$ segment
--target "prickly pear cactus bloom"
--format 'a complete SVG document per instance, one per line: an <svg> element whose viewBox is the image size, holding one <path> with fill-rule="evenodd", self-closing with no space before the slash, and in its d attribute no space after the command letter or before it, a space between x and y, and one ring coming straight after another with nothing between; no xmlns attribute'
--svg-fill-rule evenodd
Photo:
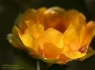
<svg viewBox="0 0 95 70"><path fill-rule="evenodd" d="M12 33L8 35L8 41L14 46L20 49L24 50L29 53L29 55L35 58L45 61L45 62L53 64L54 63L61 64L65 64L69 61L78 59L79 60L84 59L88 57L94 53L95 53L94 50L93 50L90 48L89 47L91 41L94 36L95 22L93 21L86 22L86 20L85 16L81 13L73 9L67 11L59 7L52 7L48 9L43 7L41 8L37 9L39 10L31 9L27 10L21 17L19 21L18 26L14 26L12 30ZM89 49L91 54L89 55L86 53L89 51Z"/></svg>

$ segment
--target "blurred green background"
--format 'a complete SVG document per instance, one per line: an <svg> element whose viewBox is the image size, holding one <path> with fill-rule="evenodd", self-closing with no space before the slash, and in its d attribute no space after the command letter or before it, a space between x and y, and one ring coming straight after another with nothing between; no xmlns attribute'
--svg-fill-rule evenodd
<svg viewBox="0 0 95 70"><path fill-rule="evenodd" d="M48 7L57 6L67 9L75 9L81 12L86 16L87 20L87 21L92 20L94 20L95 22L95 0L0 0L0 64L1 68L0 70L33 70L37 70L37 65L36 67L37 60L32 58L33 57L31 57L25 52L16 48L15 48L9 44L7 40L6 39L7 34L10 33L15 20L21 11L21 13L22 13L29 8L36 8L36 9L44 6L48 8ZM77 61L73 61L69 62L67 66L61 65L57 65L55 64L49 67L46 67L47 64L41 61L40 62L40 66L41 70L95 70L95 55L93 55L93 56L81 62ZM17 69L16 68L12 69L2 69L2 66L6 64L9 65L19 65L19 68ZM92 48L95 50L95 37L91 43Z"/></svg>

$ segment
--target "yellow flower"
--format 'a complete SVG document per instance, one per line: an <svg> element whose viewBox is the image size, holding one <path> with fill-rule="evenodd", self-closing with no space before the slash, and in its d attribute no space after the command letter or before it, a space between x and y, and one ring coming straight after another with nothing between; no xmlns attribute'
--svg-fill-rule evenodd
<svg viewBox="0 0 95 70"><path fill-rule="evenodd" d="M30 9L25 12L22 16L19 21L18 26L14 26L12 30L12 33L8 35L8 39L10 43L16 47L26 51L30 54L28 55L30 55L35 58L40 59L48 63L52 63L65 64L69 61L77 59L80 59L81 61L81 57L83 60L83 57L86 58L85 56L87 55L87 50L89 50L89 48L88 47L91 41L94 36L95 22L91 21L87 23L86 20L85 16L81 13L73 9L67 11L61 8L57 7L52 7L48 9L46 8L41 8L37 10L33 9ZM90 50L91 51L92 51L91 47ZM93 52L94 54L94 51Z"/></svg>

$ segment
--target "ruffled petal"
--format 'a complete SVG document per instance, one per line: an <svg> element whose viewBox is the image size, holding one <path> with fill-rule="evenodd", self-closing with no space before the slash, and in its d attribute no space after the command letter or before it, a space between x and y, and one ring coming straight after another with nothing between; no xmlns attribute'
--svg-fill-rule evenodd
<svg viewBox="0 0 95 70"><path fill-rule="evenodd" d="M59 57L61 63L65 64L69 61L72 60L63 54L62 53Z"/></svg>
<svg viewBox="0 0 95 70"><path fill-rule="evenodd" d="M44 29L44 27L40 24L34 24L30 26L27 26L29 27L25 30L25 34L29 34L35 38L36 39L43 33Z"/></svg>
<svg viewBox="0 0 95 70"><path fill-rule="evenodd" d="M66 28L72 23L85 24L86 24L86 20L85 16L81 13L73 9L66 11L64 15L63 16L63 20L65 24L64 24Z"/></svg>
<svg viewBox="0 0 95 70"><path fill-rule="evenodd" d="M40 59L45 62L48 63L50 64L48 65L56 64L54 63L59 63L61 61L57 58L58 59L54 58L46 58L40 54L38 53L33 54L35 53L29 53L29 55L35 58Z"/></svg>
<svg viewBox="0 0 95 70"><path fill-rule="evenodd" d="M77 34L75 29L67 29L64 34L63 43L64 41L64 47L65 47L63 52L64 52L77 51L80 45L79 44L79 38L78 34Z"/></svg>
<svg viewBox="0 0 95 70"><path fill-rule="evenodd" d="M68 53L64 53L65 55L66 56L71 59L75 59L80 58L86 55L85 53L82 53L78 51L72 51Z"/></svg>
<svg viewBox="0 0 95 70"><path fill-rule="evenodd" d="M8 34L7 38L10 44L11 43L14 47L27 51L27 49L19 38L12 34Z"/></svg>
<svg viewBox="0 0 95 70"><path fill-rule="evenodd" d="M61 53L63 49L63 34L62 34L58 31L54 29L50 28L46 30L41 36L42 37L39 37L38 41L40 45L40 48L43 52L45 57L48 58L57 58ZM56 53L56 51L57 51L57 52ZM53 53L53 54L52 55L52 53Z"/></svg>
<svg viewBox="0 0 95 70"><path fill-rule="evenodd" d="M44 16L44 12L48 9L45 7L41 7L43 8L39 8L37 11L37 22L38 24L42 24L44 27L44 20L43 22Z"/></svg>
<svg viewBox="0 0 95 70"><path fill-rule="evenodd" d="M7 38L10 43L14 46L20 49L21 49L25 50L26 48L23 44L19 37L19 32L21 35L21 33L17 26L14 26L12 29L12 34L8 34Z"/></svg>
<svg viewBox="0 0 95 70"><path fill-rule="evenodd" d="M86 54L86 55L81 58L79 58L80 61L84 61L82 60L86 59L95 54L95 51L90 47L89 46Z"/></svg>
<svg viewBox="0 0 95 70"><path fill-rule="evenodd" d="M91 41L94 36L95 24L95 22L92 21L88 22L88 23L85 28L82 38L82 45L81 43L82 46L80 47L88 48L89 45ZM87 49L82 52L86 53Z"/></svg>
<svg viewBox="0 0 95 70"><path fill-rule="evenodd" d="M46 10L46 8L43 13L43 16L42 14L40 18L39 16L40 21L40 25L41 24L46 28L44 29L50 28L51 28L51 27L56 29L62 32L64 28L64 25L62 23L62 15L64 14L65 10L61 8L57 7L52 7ZM42 18L41 19L41 17L42 17Z"/></svg>
<svg viewBox="0 0 95 70"><path fill-rule="evenodd" d="M46 43L42 46L44 46L43 53L44 51L44 56L47 58L56 58L61 54L62 50L61 51L62 47L61 49L54 45L55 44L50 43ZM51 55L51 53L52 53L52 54Z"/></svg>
<svg viewBox="0 0 95 70"><path fill-rule="evenodd" d="M31 20L32 19L35 23L37 21L37 17L36 10L32 9L30 9L26 11L21 17L19 21L19 24L18 25L22 33L24 32L27 27L26 22Z"/></svg>
<svg viewBox="0 0 95 70"><path fill-rule="evenodd" d="M14 36L19 37L19 33L21 33L21 31L17 28L19 27L15 26L12 28L12 32Z"/></svg>
<svg viewBox="0 0 95 70"><path fill-rule="evenodd" d="M64 44L66 48L65 47L64 53L65 51L69 52L70 50L68 49L71 49L75 51L76 49L76 51L80 48L82 41L82 37L85 27L86 23L85 25L85 22L78 23L80 22L80 19L78 19L79 15L79 13L77 12L72 10L71 9L72 13L71 14L72 15L73 12L74 13L75 12L76 13L75 16L77 16L77 20L73 20L73 22L70 22L70 24L67 29L64 33L64 39L63 37L64 41ZM70 17L67 18L69 19L71 17L69 14ZM69 13L70 13L69 11L68 15ZM71 19L72 19L73 18L71 18Z"/></svg>
<svg viewBox="0 0 95 70"><path fill-rule="evenodd" d="M20 34L19 36L22 42L27 48L30 52L32 48L34 50L37 52L38 52L38 47L39 45L37 41L35 40L37 39L35 39L31 36L28 34Z"/></svg>

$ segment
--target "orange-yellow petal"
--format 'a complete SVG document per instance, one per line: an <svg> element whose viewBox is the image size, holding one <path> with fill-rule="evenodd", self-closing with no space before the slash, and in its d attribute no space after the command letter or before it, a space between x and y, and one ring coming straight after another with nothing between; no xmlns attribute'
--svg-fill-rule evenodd
<svg viewBox="0 0 95 70"><path fill-rule="evenodd" d="M77 34L75 29L67 29L64 34L63 43L64 41L64 47L65 47L63 52L67 52L79 50L78 49L80 45L79 44L79 38L78 34Z"/></svg>
<svg viewBox="0 0 95 70"><path fill-rule="evenodd" d="M95 51L90 47L89 46L86 54L86 55L81 58L79 58L80 61L84 61L82 60L86 59L95 54Z"/></svg>
<svg viewBox="0 0 95 70"><path fill-rule="evenodd" d="M87 24L86 23L85 19L86 20L85 16L81 13L73 9L66 11L64 15L63 16L63 20L65 24L64 23L65 27L67 27L72 23Z"/></svg>
<svg viewBox="0 0 95 70"><path fill-rule="evenodd" d="M69 60L70 62L70 58L69 58L63 54L62 53L59 57L59 58L61 62L61 63L66 64Z"/></svg>
<svg viewBox="0 0 95 70"><path fill-rule="evenodd" d="M86 55L85 53L82 53L78 51L72 51L68 53L64 53L65 55L66 56L71 59L75 59L80 58Z"/></svg>
<svg viewBox="0 0 95 70"><path fill-rule="evenodd" d="M43 22L44 16L44 12L45 12L47 8L45 7L41 7L43 8L39 8L37 11L37 23L40 24L44 25L44 20Z"/></svg>
<svg viewBox="0 0 95 70"><path fill-rule="evenodd" d="M14 47L27 51L27 49L19 38L12 34L8 34L7 38L10 44L11 43Z"/></svg>
<svg viewBox="0 0 95 70"><path fill-rule="evenodd" d="M40 24L34 24L30 26L25 30L25 34L29 34L35 38L36 39L43 33L44 29L44 27Z"/></svg>
<svg viewBox="0 0 95 70"><path fill-rule="evenodd" d="M64 14L65 10L61 8L58 7L52 7L46 10L46 9L42 13L41 17L40 16L38 20L40 20L40 24L42 24L45 27L46 30L47 28L51 28L51 27L54 28L60 31L63 31L64 28L64 25L62 24L62 15ZM38 15L39 15L39 14ZM42 18L41 17L42 17ZM60 26L60 27L59 27ZM62 30L61 30L62 29Z"/></svg>
<svg viewBox="0 0 95 70"><path fill-rule="evenodd" d="M26 48L23 44L19 37L19 33L21 33L17 26L14 26L12 29L12 34L9 34L7 37L10 43L16 47L21 49L25 50Z"/></svg>
<svg viewBox="0 0 95 70"><path fill-rule="evenodd" d="M58 48L58 47L51 43L46 43L42 46L44 46L43 52L45 57L48 58L56 58L61 54L62 50L62 48Z"/></svg>
<svg viewBox="0 0 95 70"><path fill-rule="evenodd" d="M68 27L66 31L64 33L64 39L63 37L64 41L64 44L66 48L64 49L64 53L65 51L68 52L70 51L71 48L73 52L73 49L75 51L76 49L76 51L80 48L82 39L81 37L82 37L85 27L85 23L80 23L72 22Z"/></svg>
<svg viewBox="0 0 95 70"><path fill-rule="evenodd" d="M85 44L87 48L88 47L91 41L94 36L95 26L95 22L91 21L89 22L88 22L85 28L84 33L82 39L82 43L83 47Z"/></svg>
<svg viewBox="0 0 95 70"><path fill-rule="evenodd" d="M13 36L14 35L17 37L19 37L19 33L21 33L21 32L18 28L17 26L14 26L12 29Z"/></svg>
<svg viewBox="0 0 95 70"><path fill-rule="evenodd" d="M31 36L28 34L23 34L19 35L19 36L22 42L30 52L32 48L34 50L37 52L38 51L38 47L39 45L37 41Z"/></svg>
<svg viewBox="0 0 95 70"><path fill-rule="evenodd" d="M37 20L36 10L32 9L30 9L26 11L21 17L19 21L19 24L18 25L22 33L23 33L26 28L27 27L26 22L31 20L32 19L35 23Z"/></svg>
<svg viewBox="0 0 95 70"><path fill-rule="evenodd" d="M40 45L40 47L43 52L45 56L45 57L50 58L54 58L58 57L61 53L63 49L63 34L56 30L51 28L47 29L41 36L42 37L39 37L38 41ZM52 55L52 53L53 53L53 54Z"/></svg>
<svg viewBox="0 0 95 70"><path fill-rule="evenodd" d="M95 22L91 21L89 22L87 23L89 24L86 24L85 28L81 37L81 45L79 49L80 52L85 53L86 53L89 45L91 41L94 36L95 24Z"/></svg>
<svg viewBox="0 0 95 70"><path fill-rule="evenodd" d="M53 58L45 58L41 60L45 61L44 62L53 64L59 62L59 59Z"/></svg>

